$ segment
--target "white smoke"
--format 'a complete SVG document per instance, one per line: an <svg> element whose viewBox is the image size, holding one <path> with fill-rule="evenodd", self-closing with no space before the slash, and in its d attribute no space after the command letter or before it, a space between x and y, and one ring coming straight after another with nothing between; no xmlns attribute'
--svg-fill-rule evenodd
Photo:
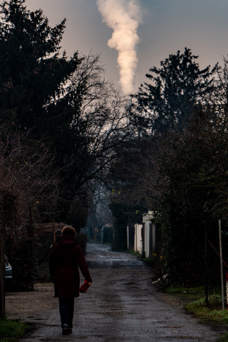
<svg viewBox="0 0 228 342"><path fill-rule="evenodd" d="M111 38L107 43L110 48L115 48L118 52L118 57L117 61L120 69L120 83L124 94L129 94L133 92L134 78L137 66L138 58L137 60L136 46L139 41L139 37L137 31L139 25L142 19L142 15L140 5L138 0L97 0L98 8L106 25L114 30Z"/></svg>

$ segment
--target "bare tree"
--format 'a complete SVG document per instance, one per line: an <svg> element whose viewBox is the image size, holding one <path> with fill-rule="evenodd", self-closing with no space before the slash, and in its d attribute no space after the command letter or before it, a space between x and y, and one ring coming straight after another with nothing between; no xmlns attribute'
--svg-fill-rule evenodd
<svg viewBox="0 0 228 342"><path fill-rule="evenodd" d="M54 165L54 157L48 151L41 141L36 141L29 139L29 134L23 134L13 131L2 126L0 128L0 240L3 241L5 236L10 236L12 243L17 244L20 239L33 238L33 228L32 221L33 215L37 219L39 215L52 215L55 213L57 200L59 199L61 188L61 181L58 175L58 171ZM3 283L4 275L4 242L2 242L1 249L1 253L0 282ZM4 291L1 287L1 296ZM4 317L4 311L0 315Z"/></svg>
<svg viewBox="0 0 228 342"><path fill-rule="evenodd" d="M58 176L58 171L54 163L54 156L50 154L48 150L42 142L29 139L29 134L23 134L16 132L11 132L6 129L4 130L0 128L0 171L1 175L0 188L0 193L4 193L8 192L14 195L17 200L17 214L19 219L18 223L21 224L27 220L29 207L42 210L42 214L49 214L53 215L55 211L55 205L60 195L60 180ZM4 224L7 225L7 220Z"/></svg>
<svg viewBox="0 0 228 342"><path fill-rule="evenodd" d="M83 62L79 65L77 70L74 74L70 81L71 82L67 90L70 95L70 100L71 104L75 109L75 114L72 121L72 129L83 132L83 138L87 144L80 158L79 168L77 173L78 177L78 185L85 183L97 177L102 179L107 166L112 160L116 152L114 147L119 146L126 140L130 132L129 127L127 107L128 100L117 92L112 84L104 79L104 70L100 64L99 56L88 55L88 57L84 57ZM80 110L77 110L77 106L80 106ZM77 102L81 100L81 104Z"/></svg>

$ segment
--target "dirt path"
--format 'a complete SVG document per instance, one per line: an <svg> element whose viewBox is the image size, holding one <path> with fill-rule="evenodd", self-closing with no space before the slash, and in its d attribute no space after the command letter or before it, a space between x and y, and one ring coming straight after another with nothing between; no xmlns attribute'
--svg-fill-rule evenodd
<svg viewBox="0 0 228 342"><path fill-rule="evenodd" d="M133 342L141 342L154 341L158 342L191 341L217 341L217 334L208 327L200 324L193 318L185 314L182 307L177 302L173 303L162 299L151 284L152 270L147 267L133 256L125 253L117 253L110 251L108 246L89 244L87 258L93 280L93 285L86 294L82 294L75 302L74 330L71 336L62 336L59 320L58 305L57 299L53 297L53 286L49 284L36 284L36 292L6 294L6 310L9 318L19 318L24 321L36 324L36 329L31 336L24 338L19 342L64 341L114 342L118 341Z"/></svg>

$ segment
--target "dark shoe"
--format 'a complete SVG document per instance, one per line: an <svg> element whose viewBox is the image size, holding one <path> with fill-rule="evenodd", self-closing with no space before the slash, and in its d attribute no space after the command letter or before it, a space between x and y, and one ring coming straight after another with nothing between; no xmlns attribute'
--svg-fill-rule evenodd
<svg viewBox="0 0 228 342"><path fill-rule="evenodd" d="M67 324L64 324L62 327L62 335L69 335L70 334L70 330Z"/></svg>

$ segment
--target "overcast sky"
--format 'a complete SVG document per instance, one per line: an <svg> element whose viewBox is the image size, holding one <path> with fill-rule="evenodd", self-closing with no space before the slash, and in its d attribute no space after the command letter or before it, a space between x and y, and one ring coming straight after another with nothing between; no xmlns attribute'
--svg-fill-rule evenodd
<svg viewBox="0 0 228 342"><path fill-rule="evenodd" d="M216 62L223 64L223 57L227 57L228 51L228 0L122 0L26 0L25 4L29 10L41 9L48 18L50 26L57 25L62 19L67 18L65 33L61 45L70 57L76 50L81 55L86 55L90 53L101 56L101 62L106 71L106 78L112 81L125 94L136 91L142 82L146 80L145 75L152 66L159 66L159 62L178 50L183 51L185 47L190 48L195 55L199 55L199 62L202 69L209 64L213 66Z"/></svg>

